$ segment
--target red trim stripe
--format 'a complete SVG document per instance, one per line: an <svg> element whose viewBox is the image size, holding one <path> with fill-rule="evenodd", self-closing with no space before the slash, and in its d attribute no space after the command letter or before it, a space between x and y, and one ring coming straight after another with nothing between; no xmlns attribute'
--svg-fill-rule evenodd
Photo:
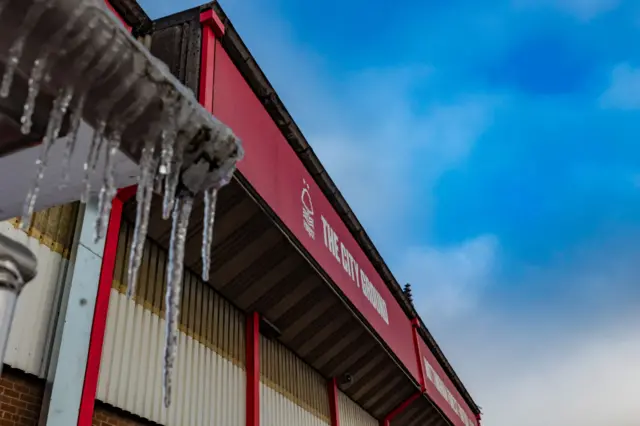
<svg viewBox="0 0 640 426"><path fill-rule="evenodd" d="M331 426L340 426L339 402L338 397L338 392L337 382L336 378L333 378L328 381L328 390L329 400L330 414Z"/></svg>
<svg viewBox="0 0 640 426"><path fill-rule="evenodd" d="M109 304L109 296L113 278L122 213L123 203L119 198L115 198L112 203L112 208L106 236L101 269L97 292L88 352L83 389L79 410L78 421L78 426L91 426L94 409L104 337Z"/></svg>
<svg viewBox="0 0 640 426"><path fill-rule="evenodd" d="M210 16L213 11L209 10L201 13L200 20L202 24L202 40L201 59L200 80L199 101L209 112L213 112L213 107L215 55L215 34L213 20Z"/></svg>
<svg viewBox="0 0 640 426"><path fill-rule="evenodd" d="M260 365L259 324L260 318L257 311L247 315L246 324L246 426L260 426Z"/></svg>
<svg viewBox="0 0 640 426"><path fill-rule="evenodd" d="M119 15L115 9L114 9L109 0L105 0L107 7L119 20L129 32L133 28L125 22L123 18Z"/></svg>
<svg viewBox="0 0 640 426"><path fill-rule="evenodd" d="M400 404L393 410L385 416L385 417L380 423L381 426L389 426L391 421L398 415L404 411L407 407L423 394L420 392L416 392L407 399Z"/></svg>

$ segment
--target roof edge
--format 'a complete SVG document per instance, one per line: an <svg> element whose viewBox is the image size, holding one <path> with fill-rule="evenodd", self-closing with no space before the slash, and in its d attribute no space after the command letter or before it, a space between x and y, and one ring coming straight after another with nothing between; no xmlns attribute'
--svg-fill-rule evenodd
<svg viewBox="0 0 640 426"><path fill-rule="evenodd" d="M153 22L147 14L138 3L136 0L106 0L120 16L132 29L132 34L135 36L149 32L153 26Z"/></svg>

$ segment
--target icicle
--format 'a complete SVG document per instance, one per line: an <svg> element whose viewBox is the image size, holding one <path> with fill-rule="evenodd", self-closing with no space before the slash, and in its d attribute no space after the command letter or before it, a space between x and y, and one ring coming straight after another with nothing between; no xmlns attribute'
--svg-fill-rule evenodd
<svg viewBox="0 0 640 426"><path fill-rule="evenodd" d="M175 148L171 148L173 157L170 163L170 167L165 178L165 182L163 202L163 219L168 219L171 214L175 200L177 187L179 182L180 173L182 166L185 147L194 135L193 132L177 131L180 126L180 118L186 115L191 107L187 102L183 102L180 109L179 114L175 114L175 119L173 125L172 136L174 139Z"/></svg>
<svg viewBox="0 0 640 426"><path fill-rule="evenodd" d="M28 92L26 101L24 107L23 114L20 120L22 124L21 131L24 135L28 135L31 131L32 123L32 116L34 111L37 98L40 90L40 86L44 75L44 71L47 65L48 58L44 56L35 60L28 83Z"/></svg>
<svg viewBox="0 0 640 426"><path fill-rule="evenodd" d="M179 138L175 144L176 146L174 156L169 174L165 178L165 184L163 202L163 219L167 220L175 202L176 192L179 181L181 167L183 162L184 150L189 139L185 138Z"/></svg>
<svg viewBox="0 0 640 426"><path fill-rule="evenodd" d="M47 0L34 0L33 4L28 11L25 19L20 28L21 33L14 41L10 48L5 70L0 87L0 97L4 98L8 97L13 83L13 79L23 54L24 46L27 38L37 23L40 17L51 5L51 1Z"/></svg>
<svg viewBox="0 0 640 426"><path fill-rule="evenodd" d="M84 50L77 61L72 65L77 72L88 72L93 77L86 80L95 83L95 79L105 73L105 68L116 56L123 44L115 42L116 32L114 31L110 38L106 38L101 47L111 46L106 54L102 54L97 63L90 70L86 70L90 62L100 51ZM71 128L65 152L65 158L63 186L69 182L69 161L75 149L82 118L86 97L87 87L80 87L78 91L78 99L71 118ZM96 131L93 136L88 156L84 164L83 192L81 196L81 202L86 203L90 190L90 183L89 176L98 160L103 136L107 125L106 120L101 120L96 127ZM60 56L65 55L67 51L74 49L86 40L97 25L98 20L94 17L78 36L67 45L67 50L62 52Z"/></svg>
<svg viewBox="0 0 640 426"><path fill-rule="evenodd" d="M176 102L179 96L176 92L172 94L164 101L170 103L166 106L167 110L167 115L166 120L168 124L163 130L161 136L161 147L159 173L162 175L168 175L171 170L171 161L173 157L173 144L174 144L177 132L177 109Z"/></svg>
<svg viewBox="0 0 640 426"><path fill-rule="evenodd" d="M88 154L83 167L84 171L83 184L84 189L81 195L81 202L85 203L88 201L90 193L90 174L93 168L92 165L97 162L99 156L99 152L107 123L106 120L100 120L95 128Z"/></svg>
<svg viewBox="0 0 640 426"><path fill-rule="evenodd" d="M114 130L107 149L107 157L104 174L103 185L100 192L99 205L99 214L96 220L96 227L95 240L97 241L103 237L106 229L111 209L111 202L116 192L113 175L114 169L113 161L120 144L121 138L128 125L136 120L144 111L148 105L151 98L150 92L144 92L146 94L138 96L136 100L121 112L117 118L110 118L109 122L114 122ZM119 100L126 94L131 87L139 78L132 74L117 88L115 99ZM114 108L118 102L113 102Z"/></svg>
<svg viewBox="0 0 640 426"><path fill-rule="evenodd" d="M28 92L21 121L22 125L21 132L26 135L30 133L32 125L32 117L35 107L37 98L39 94L42 81L45 76L45 71L50 61L50 55L59 53L57 51L61 43L71 30L85 10L84 3L75 9L71 17L61 29L54 33L49 42L43 46L37 58L34 62L28 84Z"/></svg>
<svg viewBox="0 0 640 426"><path fill-rule="evenodd" d="M64 153L63 162L63 180L61 186L62 189L70 180L70 161L75 150L82 118L86 96L82 93L77 99L75 107L70 118L70 128Z"/></svg>
<svg viewBox="0 0 640 426"><path fill-rule="evenodd" d="M213 239L213 234L217 197L217 189L214 189L204 192L204 218L202 250L202 261L203 265L202 274L202 278L205 282L209 281L209 274L211 261L210 256Z"/></svg>
<svg viewBox="0 0 640 426"><path fill-rule="evenodd" d="M85 172L83 181L84 191L81 201L86 203L90 194L91 185L90 182L90 173L96 169L105 136L106 127L108 123L107 119L113 108L135 80L136 75L129 77L124 84L121 84L116 91L115 94L104 100L102 107L98 113L100 117L94 131L94 135L91 142L89 154L84 165ZM121 61L116 61L115 69L108 73L101 67L108 65L115 56L122 46L121 42L116 44L111 50L111 55L104 55L99 61L95 68L100 70L98 77L104 78L104 74L113 75L121 65L127 61L132 54L127 51Z"/></svg>
<svg viewBox="0 0 640 426"><path fill-rule="evenodd" d="M183 196L178 198L174 208L167 272L166 313L166 335L164 359L163 377L164 407L169 407L171 399L172 381L172 374L178 347L178 331L179 309L182 280L184 250L186 239L189 218L194 200L190 197Z"/></svg>
<svg viewBox="0 0 640 426"><path fill-rule="evenodd" d="M74 50L87 41L92 31L96 28L99 21L97 17L93 16L76 37L72 38L62 45L57 54L58 59L62 58L67 55L67 53ZM101 47L95 51L86 48L82 53L78 61L71 64L72 67L83 71L88 62L93 56L87 54L94 54L101 52L101 48L103 48L109 40L108 39L98 47ZM78 17L84 12L84 7L80 5ZM79 64L84 64L78 67Z"/></svg>
<svg viewBox="0 0 640 426"><path fill-rule="evenodd" d="M40 157L37 161L37 174L32 188L29 192L26 198L21 225L24 230L29 226L29 222L34 210L36 201L40 188L40 184L47 166L47 162L50 149L57 138L65 115L69 104L73 95L73 89L69 86L62 90L54 102L45 134L42 144Z"/></svg>
<svg viewBox="0 0 640 426"><path fill-rule="evenodd" d="M71 127L65 152L63 185L69 182L70 168L70 159L75 149L76 144L84 110L87 88L82 86L79 91L76 104L71 117ZM84 164L83 192L81 196L81 201L85 204L89 196L90 186L89 176L90 172L90 166L96 161L99 153L99 144L107 125L106 120L98 123L96 131L93 136L88 156ZM99 51L85 50L73 65L77 72L84 72L91 61ZM103 54L96 65L92 69L87 71L93 76L104 72L104 68L111 60L115 56L116 48L112 47L108 52L112 54ZM93 18L89 23L75 39L70 43L73 47L66 46L71 50L78 46L87 39L92 29L96 27L97 23L97 19ZM113 40L113 34L111 39L106 39L103 47ZM63 51L61 57L67 53ZM101 127L103 131L99 131Z"/></svg>
<svg viewBox="0 0 640 426"><path fill-rule="evenodd" d="M141 169L136 196L137 205L136 218L134 229L132 242L129 255L127 283L128 283L127 296L132 297L135 293L139 268L141 264L145 240L146 240L150 210L153 194L153 188L156 176L157 162L154 158L156 138L149 138L145 144L142 152L140 165Z"/></svg>
<svg viewBox="0 0 640 426"><path fill-rule="evenodd" d="M120 145L121 137L121 133L114 133L108 142L103 183L99 194L98 207L98 215L96 219L95 226L94 242L98 242L103 237L107 227L113 198L116 192L113 173L115 156Z"/></svg>

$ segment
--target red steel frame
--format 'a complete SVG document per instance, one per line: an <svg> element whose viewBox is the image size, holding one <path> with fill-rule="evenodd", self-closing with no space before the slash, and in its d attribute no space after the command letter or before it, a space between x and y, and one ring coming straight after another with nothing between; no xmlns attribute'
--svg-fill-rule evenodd
<svg viewBox="0 0 640 426"><path fill-rule="evenodd" d="M136 193L136 187L132 186L119 190L112 203L111 213L105 239L105 244L93 318L83 389L80 404L78 418L78 426L91 426L95 403L95 398L98 382L101 358L109 304L109 297L113 279L123 207L124 203Z"/></svg>
<svg viewBox="0 0 640 426"><path fill-rule="evenodd" d="M256 311L247 315L246 322L246 426L260 426L260 344L259 333L260 317Z"/></svg>
<svg viewBox="0 0 640 426"><path fill-rule="evenodd" d="M329 404L330 412L330 416L331 426L340 426L339 404L338 399L338 394L337 379L333 378L327 382L328 388Z"/></svg>
<svg viewBox="0 0 640 426"><path fill-rule="evenodd" d="M102 351L108 311L110 290L112 285L122 213L124 203L134 195L137 187L133 186L119 190L112 202L112 207L106 235L93 319L88 350L87 362L78 416L78 426L91 426L92 424ZM113 8L108 0L105 0L106 5L123 24L131 32L131 26L126 23Z"/></svg>
<svg viewBox="0 0 640 426"><path fill-rule="evenodd" d="M398 415L404 411L409 405L422 396L423 392L416 392L399 405L393 410L385 416L385 418L380 421L380 426L390 426L390 422Z"/></svg>

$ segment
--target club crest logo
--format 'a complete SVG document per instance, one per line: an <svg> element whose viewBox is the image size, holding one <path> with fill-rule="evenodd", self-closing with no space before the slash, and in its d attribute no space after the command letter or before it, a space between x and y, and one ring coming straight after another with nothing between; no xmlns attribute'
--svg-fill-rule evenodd
<svg viewBox="0 0 640 426"><path fill-rule="evenodd" d="M302 211L303 221L303 225L310 238L315 240L315 228L314 211L310 193L310 188L308 183L303 178L303 188L301 194Z"/></svg>

